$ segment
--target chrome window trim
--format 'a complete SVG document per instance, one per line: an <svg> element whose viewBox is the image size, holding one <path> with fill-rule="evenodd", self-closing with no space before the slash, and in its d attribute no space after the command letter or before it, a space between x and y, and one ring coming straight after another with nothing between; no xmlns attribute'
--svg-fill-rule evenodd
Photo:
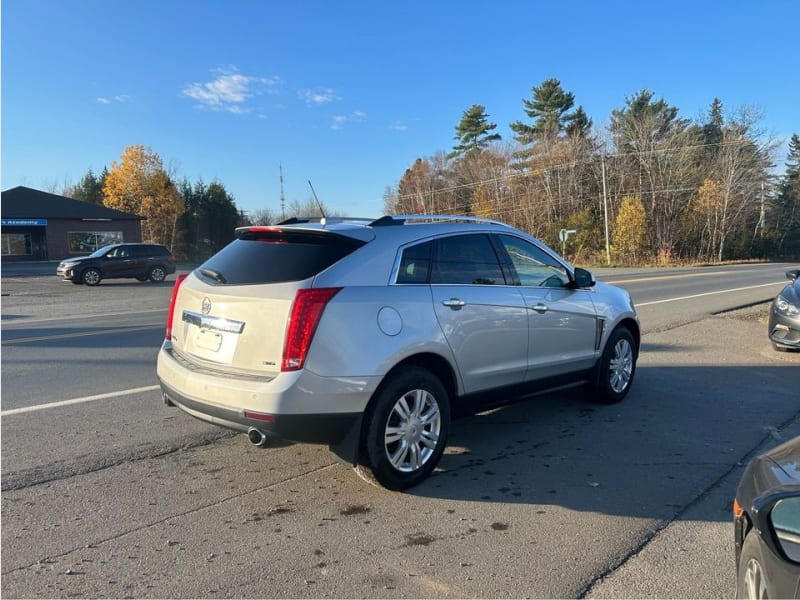
<svg viewBox="0 0 800 600"><path fill-rule="evenodd" d="M212 317L191 311L184 310L182 314L182 321L191 324L195 325L203 329L220 331L230 333L241 334L245 326L244 322L217 317Z"/></svg>

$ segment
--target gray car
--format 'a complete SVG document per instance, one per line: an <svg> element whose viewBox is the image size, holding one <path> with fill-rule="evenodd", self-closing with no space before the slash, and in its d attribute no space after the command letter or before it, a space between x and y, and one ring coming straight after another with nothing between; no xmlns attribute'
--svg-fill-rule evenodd
<svg viewBox="0 0 800 600"><path fill-rule="evenodd" d="M395 491L416 485L433 471L445 449L451 417L470 405L500 401L566 385L583 385L597 402L612 403L624 399L634 379L641 330L630 295L621 289L595 281L590 271L575 268L539 240L500 222L466 217L419 215L383 217L377 220L292 219L276 226L239 227L236 240L175 284L157 370L166 403L206 421L247 433L251 443L264 446L270 437L328 445L334 454L368 480Z"/></svg>

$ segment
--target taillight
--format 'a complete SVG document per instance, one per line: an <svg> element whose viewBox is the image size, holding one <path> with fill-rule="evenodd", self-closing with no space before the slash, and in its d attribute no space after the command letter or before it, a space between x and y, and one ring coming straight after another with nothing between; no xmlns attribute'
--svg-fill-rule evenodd
<svg viewBox="0 0 800 600"><path fill-rule="evenodd" d="M188 275L189 274L177 274L170 300L166 324L165 340L172 340L172 330L175 306L179 289L179 288Z"/></svg>
<svg viewBox="0 0 800 600"><path fill-rule="evenodd" d="M342 288L313 288L298 290L292 308L288 325L282 360L281 370L285 372L298 370L302 368L310 345L322 314L328 302L339 292Z"/></svg>

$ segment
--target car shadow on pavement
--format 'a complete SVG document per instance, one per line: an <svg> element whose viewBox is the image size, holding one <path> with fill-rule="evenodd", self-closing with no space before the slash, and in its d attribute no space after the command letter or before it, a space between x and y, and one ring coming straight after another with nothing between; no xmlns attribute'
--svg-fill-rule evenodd
<svg viewBox="0 0 800 600"><path fill-rule="evenodd" d="M777 435L782 426L798 416L797 391L800 387L800 354L793 366L712 366L639 367L632 391L622 404L603 406L589 403L579 388L527 399L507 407L459 419L452 423L448 448L434 476L408 492L414 495L465 501L528 504L546 512L548 504L572 510L661 519L671 518L713 483L748 458L749 452L768 437ZM728 505L718 514L721 521L731 517Z"/></svg>

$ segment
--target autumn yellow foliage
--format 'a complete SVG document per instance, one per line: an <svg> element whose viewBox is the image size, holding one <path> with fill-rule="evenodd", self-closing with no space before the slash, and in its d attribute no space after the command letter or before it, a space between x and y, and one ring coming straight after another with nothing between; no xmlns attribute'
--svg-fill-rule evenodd
<svg viewBox="0 0 800 600"><path fill-rule="evenodd" d="M177 222L184 209L183 201L175 185L164 168L160 156L144 145L126 146L119 162L113 161L105 181L103 192L105 206L146 217L142 224L143 240L165 244L171 248L175 240Z"/></svg>

